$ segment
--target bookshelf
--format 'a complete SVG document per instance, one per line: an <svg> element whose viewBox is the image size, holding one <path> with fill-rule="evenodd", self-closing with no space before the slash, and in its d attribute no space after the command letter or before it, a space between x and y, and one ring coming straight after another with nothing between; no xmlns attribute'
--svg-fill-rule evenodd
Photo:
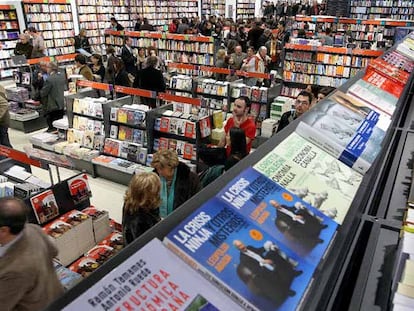
<svg viewBox="0 0 414 311"><path fill-rule="evenodd" d="M46 48L50 56L74 53L74 47L68 39L74 37L74 25L72 12L70 2L67 0L23 0L24 10L26 17L28 26L34 26L43 36Z"/></svg>
<svg viewBox="0 0 414 311"><path fill-rule="evenodd" d="M122 32L116 31L106 30L106 44L113 45L120 49L123 43L123 36L130 36L133 40L133 48L143 47L145 48L152 46L158 49L158 55L161 59L174 61L175 62L186 62L194 64L209 65L213 65L214 61L214 39L211 37L203 37L192 35L178 35L160 32L144 32L126 31Z"/></svg>
<svg viewBox="0 0 414 311"><path fill-rule="evenodd" d="M102 14L98 14L98 11L105 9L95 4L97 1L87 0L77 0L77 6L80 29L85 28L86 30L88 39L92 49L94 51L102 54L105 49L103 37L103 32L106 27L104 26L107 22L106 17Z"/></svg>
<svg viewBox="0 0 414 311"><path fill-rule="evenodd" d="M318 34L318 29L322 29L322 34L328 26L334 34L335 33L351 37L358 46L363 42L368 42L372 45L380 43L386 48L390 48L394 43L394 38L397 27L410 27L412 23L407 21L387 20L361 19L351 18L339 18L315 16L296 16L292 29L295 35L299 29L302 29L306 22L309 25L308 36L314 36Z"/></svg>
<svg viewBox="0 0 414 311"><path fill-rule="evenodd" d="M204 15L209 15L207 16L214 15L225 16L225 0L201 0L201 14Z"/></svg>
<svg viewBox="0 0 414 311"><path fill-rule="evenodd" d="M236 17L238 18L242 18L243 20L250 19L254 19L255 17L255 1L253 0L237 0L236 5Z"/></svg>
<svg viewBox="0 0 414 311"><path fill-rule="evenodd" d="M13 76L13 70L14 64L11 59L14 49L19 38L20 30L18 20L16 7L13 5L0 5L0 42L2 47L0 53L0 77L5 78Z"/></svg>
<svg viewBox="0 0 414 311"><path fill-rule="evenodd" d="M370 60L379 56L384 52L369 50L339 48L322 46L317 47L315 46L291 44L285 44L285 57L283 67L284 71L283 74L283 81L305 84L313 84L323 86L337 87L345 82L356 74L358 70L368 65Z"/></svg>
<svg viewBox="0 0 414 311"><path fill-rule="evenodd" d="M355 18L370 19L387 18L399 20L414 20L414 2L407 0L350 0L350 17Z"/></svg>

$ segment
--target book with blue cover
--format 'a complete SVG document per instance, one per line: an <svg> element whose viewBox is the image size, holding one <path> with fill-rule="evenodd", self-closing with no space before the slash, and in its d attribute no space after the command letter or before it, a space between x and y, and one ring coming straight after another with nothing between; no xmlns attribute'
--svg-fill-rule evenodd
<svg viewBox="0 0 414 311"><path fill-rule="evenodd" d="M313 264L317 265L325 253L329 245L335 234L338 224L320 211L285 189L253 168L248 168L235 178L222 190L216 196L227 205L232 207L296 253Z"/></svg>
<svg viewBox="0 0 414 311"><path fill-rule="evenodd" d="M295 310L301 305L315 270L315 265L298 255L258 226L216 197L213 197L190 215L170 232L164 239L165 244L185 261L248 310Z"/></svg>
<svg viewBox="0 0 414 311"><path fill-rule="evenodd" d="M350 167L362 173L366 172L378 155L381 150L381 144L385 136L385 131L376 126L381 116L378 112L371 110L365 115L359 114L344 105L352 102L346 98L338 96L339 101L333 100L338 97L332 96L320 102L310 110L301 118L301 122L296 128L295 132L324 150Z"/></svg>

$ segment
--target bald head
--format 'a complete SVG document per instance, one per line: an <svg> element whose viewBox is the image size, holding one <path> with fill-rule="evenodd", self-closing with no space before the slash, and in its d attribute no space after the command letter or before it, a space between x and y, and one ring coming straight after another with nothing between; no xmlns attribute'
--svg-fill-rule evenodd
<svg viewBox="0 0 414 311"><path fill-rule="evenodd" d="M3 229L3 227L9 228L9 234L16 235L22 231L27 220L27 211L25 203L21 200L16 198L10 197L6 197L4 198L0 198L0 229Z"/></svg>

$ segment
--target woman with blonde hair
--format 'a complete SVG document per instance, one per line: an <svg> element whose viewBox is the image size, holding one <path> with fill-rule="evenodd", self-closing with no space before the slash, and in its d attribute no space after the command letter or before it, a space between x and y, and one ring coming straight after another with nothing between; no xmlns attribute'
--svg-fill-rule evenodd
<svg viewBox="0 0 414 311"><path fill-rule="evenodd" d="M161 202L160 197L160 190L161 186L160 179L155 173L148 172L144 172L139 174L134 175L131 180L124 196L123 217L122 223L123 229L123 233L125 244L129 244L153 226L160 221L159 208Z"/></svg>
<svg viewBox="0 0 414 311"><path fill-rule="evenodd" d="M160 177L161 183L161 197L160 216L163 218L169 215L176 209L200 190L201 190L201 186L198 175L191 171L189 167L184 163L180 162L176 152L168 149L166 150L159 150L153 155L153 159L151 165L157 172Z"/></svg>

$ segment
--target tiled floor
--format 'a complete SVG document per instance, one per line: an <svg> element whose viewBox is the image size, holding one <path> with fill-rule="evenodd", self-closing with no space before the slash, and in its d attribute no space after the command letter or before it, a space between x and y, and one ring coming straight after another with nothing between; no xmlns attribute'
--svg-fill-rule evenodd
<svg viewBox="0 0 414 311"><path fill-rule="evenodd" d="M102 178L93 178L89 175L89 182L92 192L91 204L100 209L107 210L109 213L110 217L120 223L122 218L123 196L127 187L123 185L117 184ZM15 149L22 151L25 145L30 145L29 139L31 135L40 132L45 131L45 129L35 132L27 134L17 130L9 129L9 135L11 143ZM32 167L32 173L38 177L45 181L50 182L49 173L48 171L36 167ZM61 180L69 178L79 172L61 168L60 170L59 168ZM57 181L56 172L53 166L52 171L54 180Z"/></svg>

